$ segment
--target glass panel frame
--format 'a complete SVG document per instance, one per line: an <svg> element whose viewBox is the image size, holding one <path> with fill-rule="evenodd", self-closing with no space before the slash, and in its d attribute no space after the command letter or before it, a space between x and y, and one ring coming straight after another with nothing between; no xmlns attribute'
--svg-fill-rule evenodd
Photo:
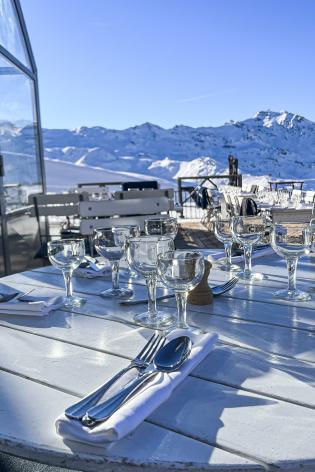
<svg viewBox="0 0 315 472"><path fill-rule="evenodd" d="M22 26L19 18L17 9L14 0L0 0L0 45L25 66L31 68L31 63L32 63L27 46Z"/></svg>

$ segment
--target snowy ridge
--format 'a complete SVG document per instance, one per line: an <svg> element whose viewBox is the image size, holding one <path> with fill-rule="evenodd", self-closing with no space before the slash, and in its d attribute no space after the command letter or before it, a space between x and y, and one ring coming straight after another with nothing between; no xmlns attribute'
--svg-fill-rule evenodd
<svg viewBox="0 0 315 472"><path fill-rule="evenodd" d="M227 155L232 154L239 159L240 173L251 176L265 176L266 182L270 176L285 178L315 178L315 123L299 115L287 112L276 112L268 110L259 112L252 118L241 121L231 121L219 127L201 127L197 128L181 125L166 129L150 123L146 123L123 130L114 130L101 127L82 127L71 130L61 129L44 129L43 133L46 158L72 163L80 167L97 167L108 171L138 174L152 178L161 178L170 183L175 184L174 179L179 176L202 175L227 172ZM27 127L18 129L6 123L0 130L6 136L10 133L16 149L22 148L27 138Z"/></svg>

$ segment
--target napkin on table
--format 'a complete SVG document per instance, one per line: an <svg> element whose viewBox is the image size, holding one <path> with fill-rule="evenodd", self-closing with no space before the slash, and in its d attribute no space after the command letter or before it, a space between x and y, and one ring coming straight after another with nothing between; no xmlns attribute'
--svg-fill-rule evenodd
<svg viewBox="0 0 315 472"><path fill-rule="evenodd" d="M131 432L155 410L164 402L169 398L174 390L189 374L209 354L218 338L217 333L208 333L201 335L192 334L186 330L176 330L168 335L168 339L172 339L177 336L186 335L190 336L193 344L192 350L188 358L179 370L169 373L159 373L124 404L107 420L92 428L83 425L80 421L69 419L63 414L57 418L55 425L57 433L64 438L81 442L96 443L104 443L121 439Z"/></svg>
<svg viewBox="0 0 315 472"><path fill-rule="evenodd" d="M50 312L59 308L63 305L64 301L62 296L49 298L50 297L40 297L27 296L23 297L24 301L20 301L16 299L13 299L7 302L0 302L0 315L5 314L10 315L33 316L47 316Z"/></svg>
<svg viewBox="0 0 315 472"><path fill-rule="evenodd" d="M93 264L90 263L87 267L79 267L74 271L74 275L79 277L88 278L92 278L105 277L110 279L112 273L111 266L104 262L99 262L99 261ZM120 267L119 276L125 278L129 278L130 274L127 267Z"/></svg>

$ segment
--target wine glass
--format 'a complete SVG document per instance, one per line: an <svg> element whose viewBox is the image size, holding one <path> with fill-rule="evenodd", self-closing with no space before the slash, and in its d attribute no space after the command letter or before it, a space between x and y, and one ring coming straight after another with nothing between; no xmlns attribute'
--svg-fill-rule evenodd
<svg viewBox="0 0 315 472"><path fill-rule="evenodd" d="M203 276L205 267L203 255L199 251L183 250L177 250L164 253L158 254L158 274L162 282L165 286L174 290L177 304L178 315L177 326L179 328L189 329L190 328L187 322L187 297L190 290L199 284Z"/></svg>
<svg viewBox="0 0 315 472"><path fill-rule="evenodd" d="M176 218L167 215L163 216L151 217L147 218L144 223L144 227L146 235L152 235L169 236L175 239L178 229L177 221Z"/></svg>
<svg viewBox="0 0 315 472"><path fill-rule="evenodd" d="M117 235L118 235L118 229L119 227L120 237L123 238L125 254L124 260L126 261L127 256L126 251L127 253L127 243L129 238L132 237L139 237L141 233L140 227L137 225L118 225L120 226L115 226ZM128 266L124 268L125 276L125 277L138 278L138 274Z"/></svg>
<svg viewBox="0 0 315 472"><path fill-rule="evenodd" d="M111 228L97 229L93 231L95 235L94 240L95 247L99 255L107 259L111 265L112 273L112 288L103 291L99 294L105 298L123 298L132 296L133 292L130 288L123 288L119 286L119 267L120 261L125 254L126 246L126 242L128 230L126 228L116 227Z"/></svg>
<svg viewBox="0 0 315 472"><path fill-rule="evenodd" d="M238 216L232 218L232 233L235 239L243 248L245 265L243 270L237 273L238 277L249 280L260 280L264 278L264 275L260 273L253 273L251 265L252 250L253 246L259 242L263 238L267 224L265 217L261 216Z"/></svg>
<svg viewBox="0 0 315 472"><path fill-rule="evenodd" d="M62 239L60 240L55 240L48 242L48 248L47 246L49 260L54 266L61 270L64 278L66 290L66 295L64 298L64 306L71 308L78 307L85 303L86 299L73 295L72 278L73 271L80 265L84 258L85 254L85 243L84 239Z"/></svg>
<svg viewBox="0 0 315 472"><path fill-rule="evenodd" d="M287 289L281 290L274 293L274 298L293 301L306 301L311 299L310 294L296 289L296 272L298 260L301 257L309 253L311 249L312 242L311 227L305 223L282 223L275 223L272 227L270 237L272 249L280 256L286 259L288 274L288 285Z"/></svg>
<svg viewBox="0 0 315 472"><path fill-rule="evenodd" d="M156 292L157 270L157 257L159 253L164 253L174 249L174 243L172 238L165 236L147 236L128 239L127 258L130 267L143 276L146 281L148 293L148 310L144 313L136 314L133 319L141 325L156 329L164 328L172 324L174 320L172 315L168 313L158 311L156 307Z"/></svg>
<svg viewBox="0 0 315 472"><path fill-rule="evenodd" d="M237 265L232 263L231 257L233 240L234 238L232 233L231 224L231 219L217 219L214 223L214 232L217 239L224 244L224 248L226 256L225 263L220 264L220 269L224 271L229 271L238 270L241 268Z"/></svg>

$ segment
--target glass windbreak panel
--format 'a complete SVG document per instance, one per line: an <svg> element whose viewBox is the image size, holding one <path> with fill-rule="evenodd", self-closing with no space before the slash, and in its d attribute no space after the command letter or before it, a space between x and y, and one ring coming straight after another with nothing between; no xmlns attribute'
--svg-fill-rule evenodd
<svg viewBox="0 0 315 472"><path fill-rule="evenodd" d="M6 209L7 214L13 210L27 206L29 193L42 192L42 182L40 170L38 139L34 110L33 87L33 81L13 65L0 56L0 152L4 158L4 190Z"/></svg>
<svg viewBox="0 0 315 472"><path fill-rule="evenodd" d="M0 44L6 49L21 62L28 67L30 67L30 63L28 54L22 31L16 12L15 8L11 0L0 0Z"/></svg>

